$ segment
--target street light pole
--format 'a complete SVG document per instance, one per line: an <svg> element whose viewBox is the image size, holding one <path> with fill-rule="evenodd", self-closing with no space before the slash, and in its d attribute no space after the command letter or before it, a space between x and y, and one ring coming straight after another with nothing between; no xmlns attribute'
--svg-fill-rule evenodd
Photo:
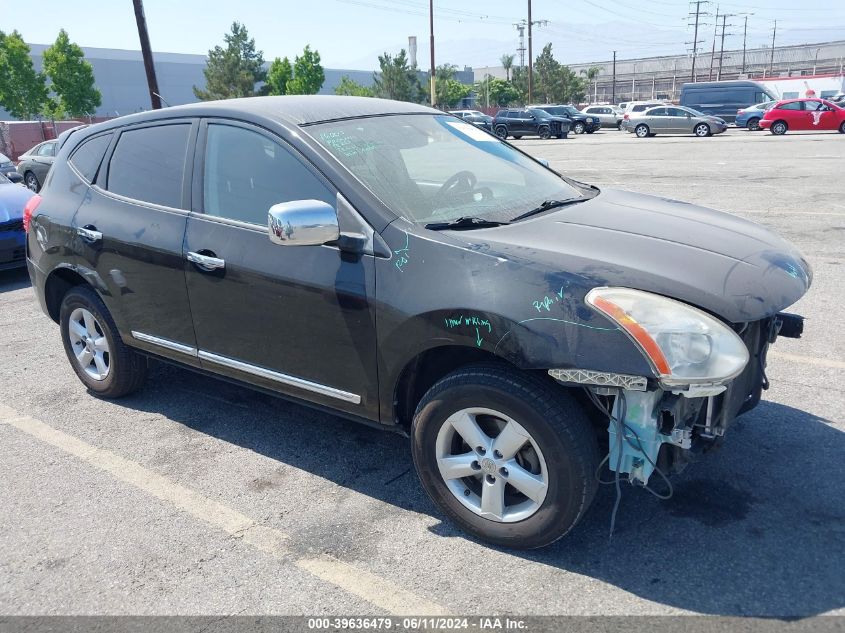
<svg viewBox="0 0 845 633"><path fill-rule="evenodd" d="M528 0L528 21L527 25L528 29L528 104L525 105L532 104L533 80L533 64L532 41L532 9L531 0Z"/></svg>

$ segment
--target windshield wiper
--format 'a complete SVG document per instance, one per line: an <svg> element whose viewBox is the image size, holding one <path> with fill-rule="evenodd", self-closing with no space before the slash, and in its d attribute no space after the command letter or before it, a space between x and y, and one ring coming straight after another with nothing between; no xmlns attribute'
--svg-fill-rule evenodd
<svg viewBox="0 0 845 633"><path fill-rule="evenodd" d="M537 207L512 219L511 222L517 221L536 214L544 212L551 209L578 203L585 201L590 198L584 197L580 198L575 198L564 200L546 200Z"/></svg>
<svg viewBox="0 0 845 633"><path fill-rule="evenodd" d="M426 224L425 228L433 230L473 229L495 227L510 223L508 222L501 222L478 217L464 216L447 222L438 222Z"/></svg>

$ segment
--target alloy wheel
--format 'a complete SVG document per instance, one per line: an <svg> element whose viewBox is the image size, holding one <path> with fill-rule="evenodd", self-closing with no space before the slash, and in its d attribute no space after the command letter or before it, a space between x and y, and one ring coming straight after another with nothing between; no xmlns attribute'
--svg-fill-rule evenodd
<svg viewBox="0 0 845 633"><path fill-rule="evenodd" d="M68 321L68 335L76 361L81 369L94 380L101 381L107 378L110 368L110 348L102 327L92 313L86 309L81 307L73 310Z"/></svg>
<svg viewBox="0 0 845 633"><path fill-rule="evenodd" d="M640 125L635 128L635 132L636 136L640 138L646 138L649 134L649 130L647 126L643 125Z"/></svg>
<svg viewBox="0 0 845 633"><path fill-rule="evenodd" d="M536 513L542 505L548 490L548 474L545 459L537 443L523 426L505 414L491 409L474 407L459 410L448 417L439 430L436 441L436 458L439 471L448 489L461 504L475 514L495 522L508 523L524 520Z"/></svg>
<svg viewBox="0 0 845 633"><path fill-rule="evenodd" d="M26 187L32 191L37 193L39 188L39 184L37 179L33 173L29 172L24 177Z"/></svg>
<svg viewBox="0 0 845 633"><path fill-rule="evenodd" d="M696 126L694 131L696 136L701 137L707 137L710 133L710 128L706 124L702 123Z"/></svg>

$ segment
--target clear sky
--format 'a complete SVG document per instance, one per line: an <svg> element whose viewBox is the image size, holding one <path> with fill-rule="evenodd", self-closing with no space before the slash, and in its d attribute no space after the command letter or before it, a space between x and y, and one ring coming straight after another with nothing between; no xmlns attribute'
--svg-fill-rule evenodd
<svg viewBox="0 0 845 633"><path fill-rule="evenodd" d="M153 50L203 54L220 41L234 19L245 24L268 61L277 56L294 56L307 44L320 51L325 67L369 70L377 66L377 53L406 47L409 34L419 39L419 66L428 66L428 1L422 0L144 0ZM620 58L684 52L693 34L686 21L691 6L683 0L533 0L533 20L549 20L549 24L535 29L535 56L544 43L552 42L558 59L569 63L609 59L612 50L618 50ZM29 43L52 43L59 29L65 27L72 39L82 46L139 49L131 0L32 0L31 6L18 0L0 0L0 30L18 29ZM438 0L435 5L436 62L475 66L497 65L502 53L515 52L519 42L514 24L526 17L527 0ZM778 43L803 43L845 38L845 3L829 0L732 0L718 4L721 13L754 13L748 19L748 47L770 42L773 20L778 19ZM726 48L741 47L744 16L736 15L727 19ZM701 47L708 49L713 38L713 15L704 17L699 38L705 40ZM717 9L717 0L704 6L712 15Z"/></svg>

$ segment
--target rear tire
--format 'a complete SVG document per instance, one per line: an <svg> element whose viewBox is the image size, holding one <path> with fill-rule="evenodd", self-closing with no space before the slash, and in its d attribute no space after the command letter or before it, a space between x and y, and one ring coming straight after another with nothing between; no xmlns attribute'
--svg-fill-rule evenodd
<svg viewBox="0 0 845 633"><path fill-rule="evenodd" d="M779 120L771 124L770 130L773 135L783 135L788 131L788 127L787 122Z"/></svg>
<svg viewBox="0 0 845 633"><path fill-rule="evenodd" d="M495 128L495 135L500 139L504 140L508 137L508 132L506 126L500 125Z"/></svg>
<svg viewBox="0 0 845 633"><path fill-rule="evenodd" d="M531 549L548 545L568 533L583 516L593 499L597 486L594 474L599 461L596 435L582 406L565 391L535 375L524 374L505 366L486 364L459 369L437 382L425 395L417 407L412 426L412 450L415 467L426 492L450 520L468 532L486 541L502 546Z"/></svg>
<svg viewBox="0 0 845 633"><path fill-rule="evenodd" d="M635 127L634 132L638 138L645 138L649 136L650 132L648 126L644 124L640 124Z"/></svg>
<svg viewBox="0 0 845 633"><path fill-rule="evenodd" d="M91 392L100 397L109 399L121 397L137 390L144 384L147 372L147 359L124 344L113 320L103 302L93 289L84 285L71 288L63 298L60 310L60 325L63 344L70 363L78 377Z"/></svg>
<svg viewBox="0 0 845 633"><path fill-rule="evenodd" d="M746 128L751 131L756 131L760 130L759 124L760 118L755 117L747 120Z"/></svg>
<svg viewBox="0 0 845 633"><path fill-rule="evenodd" d="M522 135L514 135L513 138L517 140L521 139L522 137Z"/></svg>

